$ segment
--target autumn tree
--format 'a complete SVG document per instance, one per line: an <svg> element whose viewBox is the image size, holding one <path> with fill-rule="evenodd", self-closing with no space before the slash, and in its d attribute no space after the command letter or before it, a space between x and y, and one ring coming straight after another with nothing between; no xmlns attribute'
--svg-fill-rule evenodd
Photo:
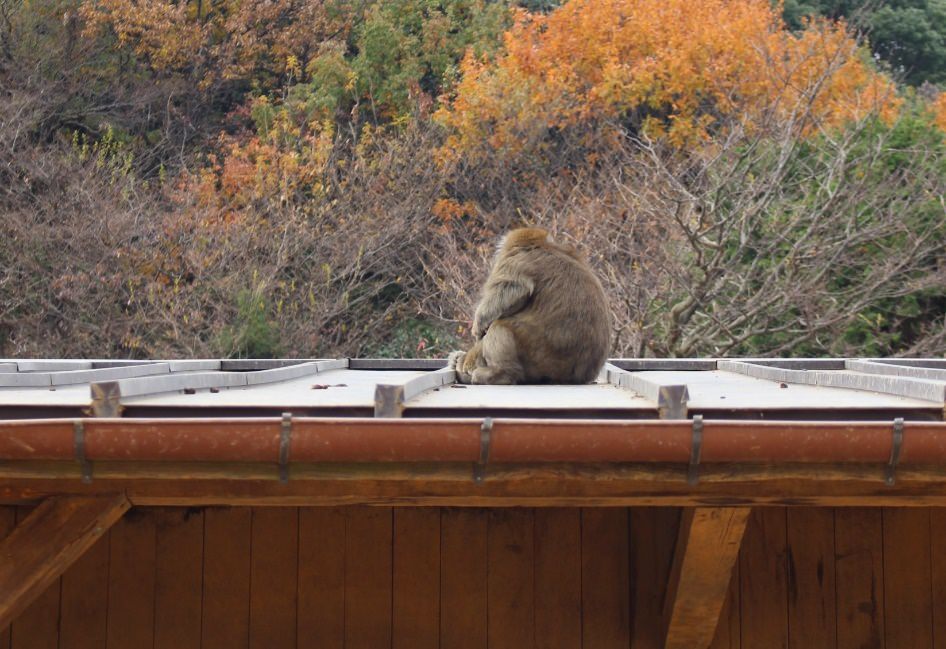
<svg viewBox="0 0 946 649"><path fill-rule="evenodd" d="M215 216L205 210L202 217L226 221L259 215L259 206L276 197L282 205L326 198L333 188L345 185L347 163L413 123L425 125L436 96L453 83L455 69L466 50L484 55L496 49L509 13L505 3L489 3L482 0L399 0L392 2L365 4L354 12L351 30L322 43L309 59L292 59L294 66L280 88L257 94L248 104L252 130L222 135L206 166L188 179L188 185L202 200L201 207L217 209Z"/></svg>
<svg viewBox="0 0 946 649"><path fill-rule="evenodd" d="M157 74L186 74L204 88L219 88L229 83L270 87L281 82L280 75L296 73L314 57L325 42L344 37L356 18L357 5L333 0L303 0L299 2L272 2L265 0L182 0L171 2L163 0L95 0L81 3L80 12L85 21L85 35L91 37L103 30L113 35L119 47L128 48Z"/></svg>
<svg viewBox="0 0 946 649"><path fill-rule="evenodd" d="M748 127L775 111L787 118L805 114L811 131L877 111L888 119L895 114L898 102L891 82L864 62L858 43L849 36L843 25L821 21L811 22L806 30L796 34L785 30L776 10L763 0L717 0L695 3L678 0L571 0L547 15L522 13L504 38L505 50L495 64L470 55L464 60L462 81L452 101L443 107L439 118L453 132L447 146L454 151L470 151L486 140L492 148L510 151L545 143L556 133L603 118L619 118L623 127L652 136L664 135L679 146L696 144L718 131L725 118L735 116Z"/></svg>

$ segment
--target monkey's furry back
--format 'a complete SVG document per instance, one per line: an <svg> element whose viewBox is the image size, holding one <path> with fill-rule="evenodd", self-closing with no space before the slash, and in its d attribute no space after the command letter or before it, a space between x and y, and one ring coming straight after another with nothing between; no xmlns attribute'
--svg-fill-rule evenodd
<svg viewBox="0 0 946 649"><path fill-rule="evenodd" d="M586 262L572 249L556 244L547 238L533 238L525 245L519 245L514 237L505 241L487 281L487 286L501 284L505 279L514 280L523 275L534 283L532 294L521 309L497 319L513 331L525 375L524 382L588 383L594 380L604 363L610 350L611 338L610 316L604 289Z"/></svg>

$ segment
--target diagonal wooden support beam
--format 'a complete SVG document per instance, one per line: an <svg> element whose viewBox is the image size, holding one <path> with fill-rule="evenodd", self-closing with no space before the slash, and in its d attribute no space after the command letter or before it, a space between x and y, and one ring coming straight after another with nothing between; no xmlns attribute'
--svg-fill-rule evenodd
<svg viewBox="0 0 946 649"><path fill-rule="evenodd" d="M105 532L123 515L130 505L124 494L91 497L77 496L52 497L43 502L0 543L0 629L4 628L90 547Z"/></svg>
<svg viewBox="0 0 946 649"><path fill-rule="evenodd" d="M667 626L664 649L706 649L712 642L731 579L732 571L736 561L750 511L748 507L715 508L710 506L684 509L677 539L664 608L664 619Z"/></svg>

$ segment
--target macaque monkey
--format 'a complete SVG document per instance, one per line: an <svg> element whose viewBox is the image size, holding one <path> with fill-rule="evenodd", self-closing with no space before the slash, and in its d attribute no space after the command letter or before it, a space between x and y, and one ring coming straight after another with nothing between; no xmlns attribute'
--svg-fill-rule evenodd
<svg viewBox="0 0 946 649"><path fill-rule="evenodd" d="M572 247L556 244L546 230L538 228L521 228L509 232L501 241L475 313L472 330L477 342L469 350L451 353L448 366L456 370L459 382L479 384L566 383L574 384L589 383L596 378L609 353L611 341L610 318L604 290L584 259Z"/></svg>

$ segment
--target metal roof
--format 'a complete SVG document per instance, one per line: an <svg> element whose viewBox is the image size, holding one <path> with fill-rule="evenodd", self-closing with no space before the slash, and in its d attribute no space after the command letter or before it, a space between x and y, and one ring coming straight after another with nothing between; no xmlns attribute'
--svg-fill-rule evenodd
<svg viewBox="0 0 946 649"><path fill-rule="evenodd" d="M813 418L872 417L941 418L946 399L946 361L937 359L612 359L593 385L459 386L442 361L349 359L115 361L111 360L32 360L0 359L0 416L76 416L82 412L103 416L186 412L189 416L244 415L289 411L301 415L471 416L520 413L524 416L590 416L608 418L684 418L695 412L708 416Z"/></svg>

